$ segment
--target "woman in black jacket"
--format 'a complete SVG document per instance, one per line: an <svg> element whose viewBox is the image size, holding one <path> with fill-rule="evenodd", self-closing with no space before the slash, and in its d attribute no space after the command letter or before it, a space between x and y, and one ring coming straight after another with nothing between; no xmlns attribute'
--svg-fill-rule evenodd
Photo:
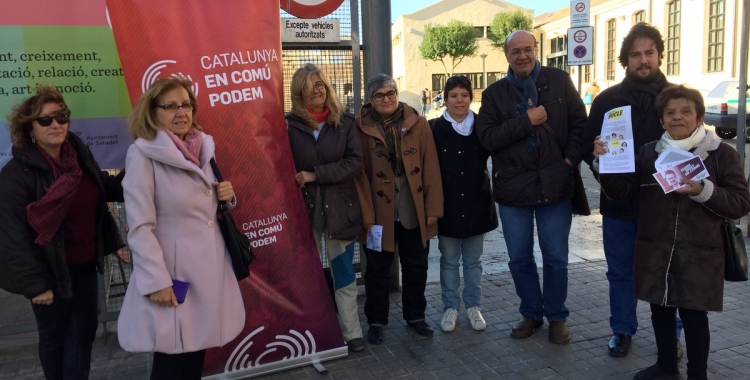
<svg viewBox="0 0 750 380"><path fill-rule="evenodd" d="M487 164L490 153L481 146L474 127L474 112L469 108L474 95L471 83L465 76L453 76L447 80L443 93L446 105L443 116L430 122L438 154L444 197L444 215L438 222L439 248L441 252L440 273L444 314L440 327L444 332L454 331L461 300L458 290L460 282L459 259L463 259L463 272L464 282L463 299L472 328L476 330L484 330L487 326L481 314L481 290L480 281L482 270L480 258L483 252L484 234L498 227L498 220L491 192Z"/></svg>
<svg viewBox="0 0 750 380"><path fill-rule="evenodd" d="M23 295L31 300L39 334L39 354L45 377L49 379L87 379L90 367L91 350L97 327L97 302L98 286L97 269L102 273L104 256L120 248L116 227L107 210L106 201L122 201L121 175L114 177L101 170L83 141L69 130L70 113L60 92L52 85L39 85L36 94L15 107L9 117L13 157L0 172L0 251L0 286L10 292Z"/></svg>
<svg viewBox="0 0 750 380"><path fill-rule="evenodd" d="M361 172L363 165L362 148L353 115L343 112L343 108L324 73L313 64L306 64L294 73L291 84L292 112L286 116L289 137L296 173L295 178L301 189L318 251L322 254L322 241L324 239L334 285L339 323L350 350L359 352L365 348L357 307L357 289L353 260L354 238L363 233L361 211L354 183L355 176Z"/></svg>

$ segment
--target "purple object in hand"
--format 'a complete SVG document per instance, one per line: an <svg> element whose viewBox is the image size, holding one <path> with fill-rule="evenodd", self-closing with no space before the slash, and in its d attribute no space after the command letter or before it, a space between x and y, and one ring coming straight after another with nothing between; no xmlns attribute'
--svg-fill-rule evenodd
<svg viewBox="0 0 750 380"><path fill-rule="evenodd" d="M173 284L173 291L179 304L182 304L185 300L189 286L189 282L185 282L177 280L172 280Z"/></svg>

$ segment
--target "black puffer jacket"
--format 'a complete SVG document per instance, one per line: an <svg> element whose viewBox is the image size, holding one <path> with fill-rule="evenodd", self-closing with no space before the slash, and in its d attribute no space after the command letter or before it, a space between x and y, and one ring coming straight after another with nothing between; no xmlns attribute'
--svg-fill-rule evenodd
<svg viewBox="0 0 750 380"><path fill-rule="evenodd" d="M498 220L495 205L492 198L487 163L490 154L481 145L474 130L469 136L462 136L456 132L450 122L442 117L429 121L432 129L440 167L444 200L444 216L438 220L438 234L444 236L455 238L466 238L488 232L498 227Z"/></svg>
<svg viewBox="0 0 750 380"><path fill-rule="evenodd" d="M293 114L287 114L288 133L296 172L306 171L315 173L316 181L305 185L302 192L311 225L316 211L324 213L327 232L330 238L340 240L352 240L363 232L363 226L360 205L353 179L362 171L363 163L362 148L358 131L354 123L354 115L346 113L341 116L340 126L324 125L316 141L310 126ZM320 190L322 198L323 210L315 210L315 198Z"/></svg>
<svg viewBox="0 0 750 380"><path fill-rule="evenodd" d="M590 167L597 179L599 174L593 169L593 145L595 137L601 133L602 124L605 113L615 108L631 105L632 124L634 141L634 151L638 152L643 145L653 141L659 140L664 132L655 105L646 110L641 109L638 105L640 95L631 91L628 87L620 83L605 90L598 95L592 105L581 143L583 159ZM638 216L638 198L637 193L630 197L616 200L608 199L603 192L600 197L600 213L604 216L620 219L637 221Z"/></svg>
<svg viewBox="0 0 750 380"><path fill-rule="evenodd" d="M42 156L35 147L12 148L13 158L0 170L0 254L0 288L10 292L32 298L52 288L55 298L69 298L73 297L70 276L65 259L63 229L62 225L50 243L43 247L32 243L37 235L27 221L26 206L40 199L51 185L53 178L52 173ZM68 137L78 155L78 161L83 172L95 181L102 196L97 207L97 247L98 269L100 273L104 270L103 259L104 255L116 251L119 247L116 227L108 213L106 201L123 201L123 192L121 183L124 172L117 176L111 176L106 172L101 171L87 146L74 133L69 133Z"/></svg>
<svg viewBox="0 0 750 380"><path fill-rule="evenodd" d="M567 157L575 166L581 161L580 140L586 120L585 107L568 74L556 68L542 67L536 82L539 97L538 105L544 107L548 116L547 122L541 126L533 127L527 114L515 115L515 108L520 103L526 104L523 94L506 79L495 82L483 92L481 108L477 118L476 127L480 142L492 154L493 170L493 195L497 203L508 206L527 206L551 204L572 198L573 189L573 167L564 162ZM539 135L540 146L534 149L528 149L527 137Z"/></svg>

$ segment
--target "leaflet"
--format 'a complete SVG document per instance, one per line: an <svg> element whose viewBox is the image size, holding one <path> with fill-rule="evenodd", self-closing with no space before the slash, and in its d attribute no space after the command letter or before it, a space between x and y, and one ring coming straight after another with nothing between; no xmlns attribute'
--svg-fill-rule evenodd
<svg viewBox="0 0 750 380"><path fill-rule="evenodd" d="M693 157L676 163L670 167L652 174L666 194L683 187L688 185L683 183L683 177L695 181L699 181L708 177L709 175L702 160L698 155Z"/></svg>
<svg viewBox="0 0 750 380"><path fill-rule="evenodd" d="M657 171L662 172L674 166L679 163L683 162L694 157L693 153L683 150L669 147L662 151L658 158L655 162L655 167Z"/></svg>
<svg viewBox="0 0 750 380"><path fill-rule="evenodd" d="M635 172L635 153L633 141L631 106L623 106L611 110L605 113L601 131L601 135L600 139L605 143L606 154L599 156L599 173L630 173Z"/></svg>
<svg viewBox="0 0 750 380"><path fill-rule="evenodd" d="M374 251L381 252L382 250L382 239L383 225L373 225L367 233L366 248L370 249Z"/></svg>

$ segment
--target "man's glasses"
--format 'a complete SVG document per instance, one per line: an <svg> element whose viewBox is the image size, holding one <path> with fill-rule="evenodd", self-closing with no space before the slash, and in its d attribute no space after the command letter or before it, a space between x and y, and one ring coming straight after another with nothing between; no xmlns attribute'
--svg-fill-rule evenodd
<svg viewBox="0 0 750 380"><path fill-rule="evenodd" d="M176 111L181 108L188 112L193 110L194 106L192 103L183 103L182 105L174 104L159 105L155 105L155 107L161 108L168 112L174 113L178 112Z"/></svg>
<svg viewBox="0 0 750 380"><path fill-rule="evenodd" d="M35 119L41 127L47 127L51 125L53 120L57 121L57 123L61 125L69 123L70 119L70 114L63 113L59 113L53 116L41 116Z"/></svg>
<svg viewBox="0 0 750 380"><path fill-rule="evenodd" d="M377 93L373 94L371 98L379 102L383 101L386 96L387 98L392 100L396 98L397 94L397 91L393 90L392 90L385 93Z"/></svg>
<svg viewBox="0 0 750 380"><path fill-rule="evenodd" d="M511 50L508 54L509 57L514 57L514 58L519 56L523 53L527 56L533 56L536 52L537 49L534 47L527 47L523 49L515 49Z"/></svg>

